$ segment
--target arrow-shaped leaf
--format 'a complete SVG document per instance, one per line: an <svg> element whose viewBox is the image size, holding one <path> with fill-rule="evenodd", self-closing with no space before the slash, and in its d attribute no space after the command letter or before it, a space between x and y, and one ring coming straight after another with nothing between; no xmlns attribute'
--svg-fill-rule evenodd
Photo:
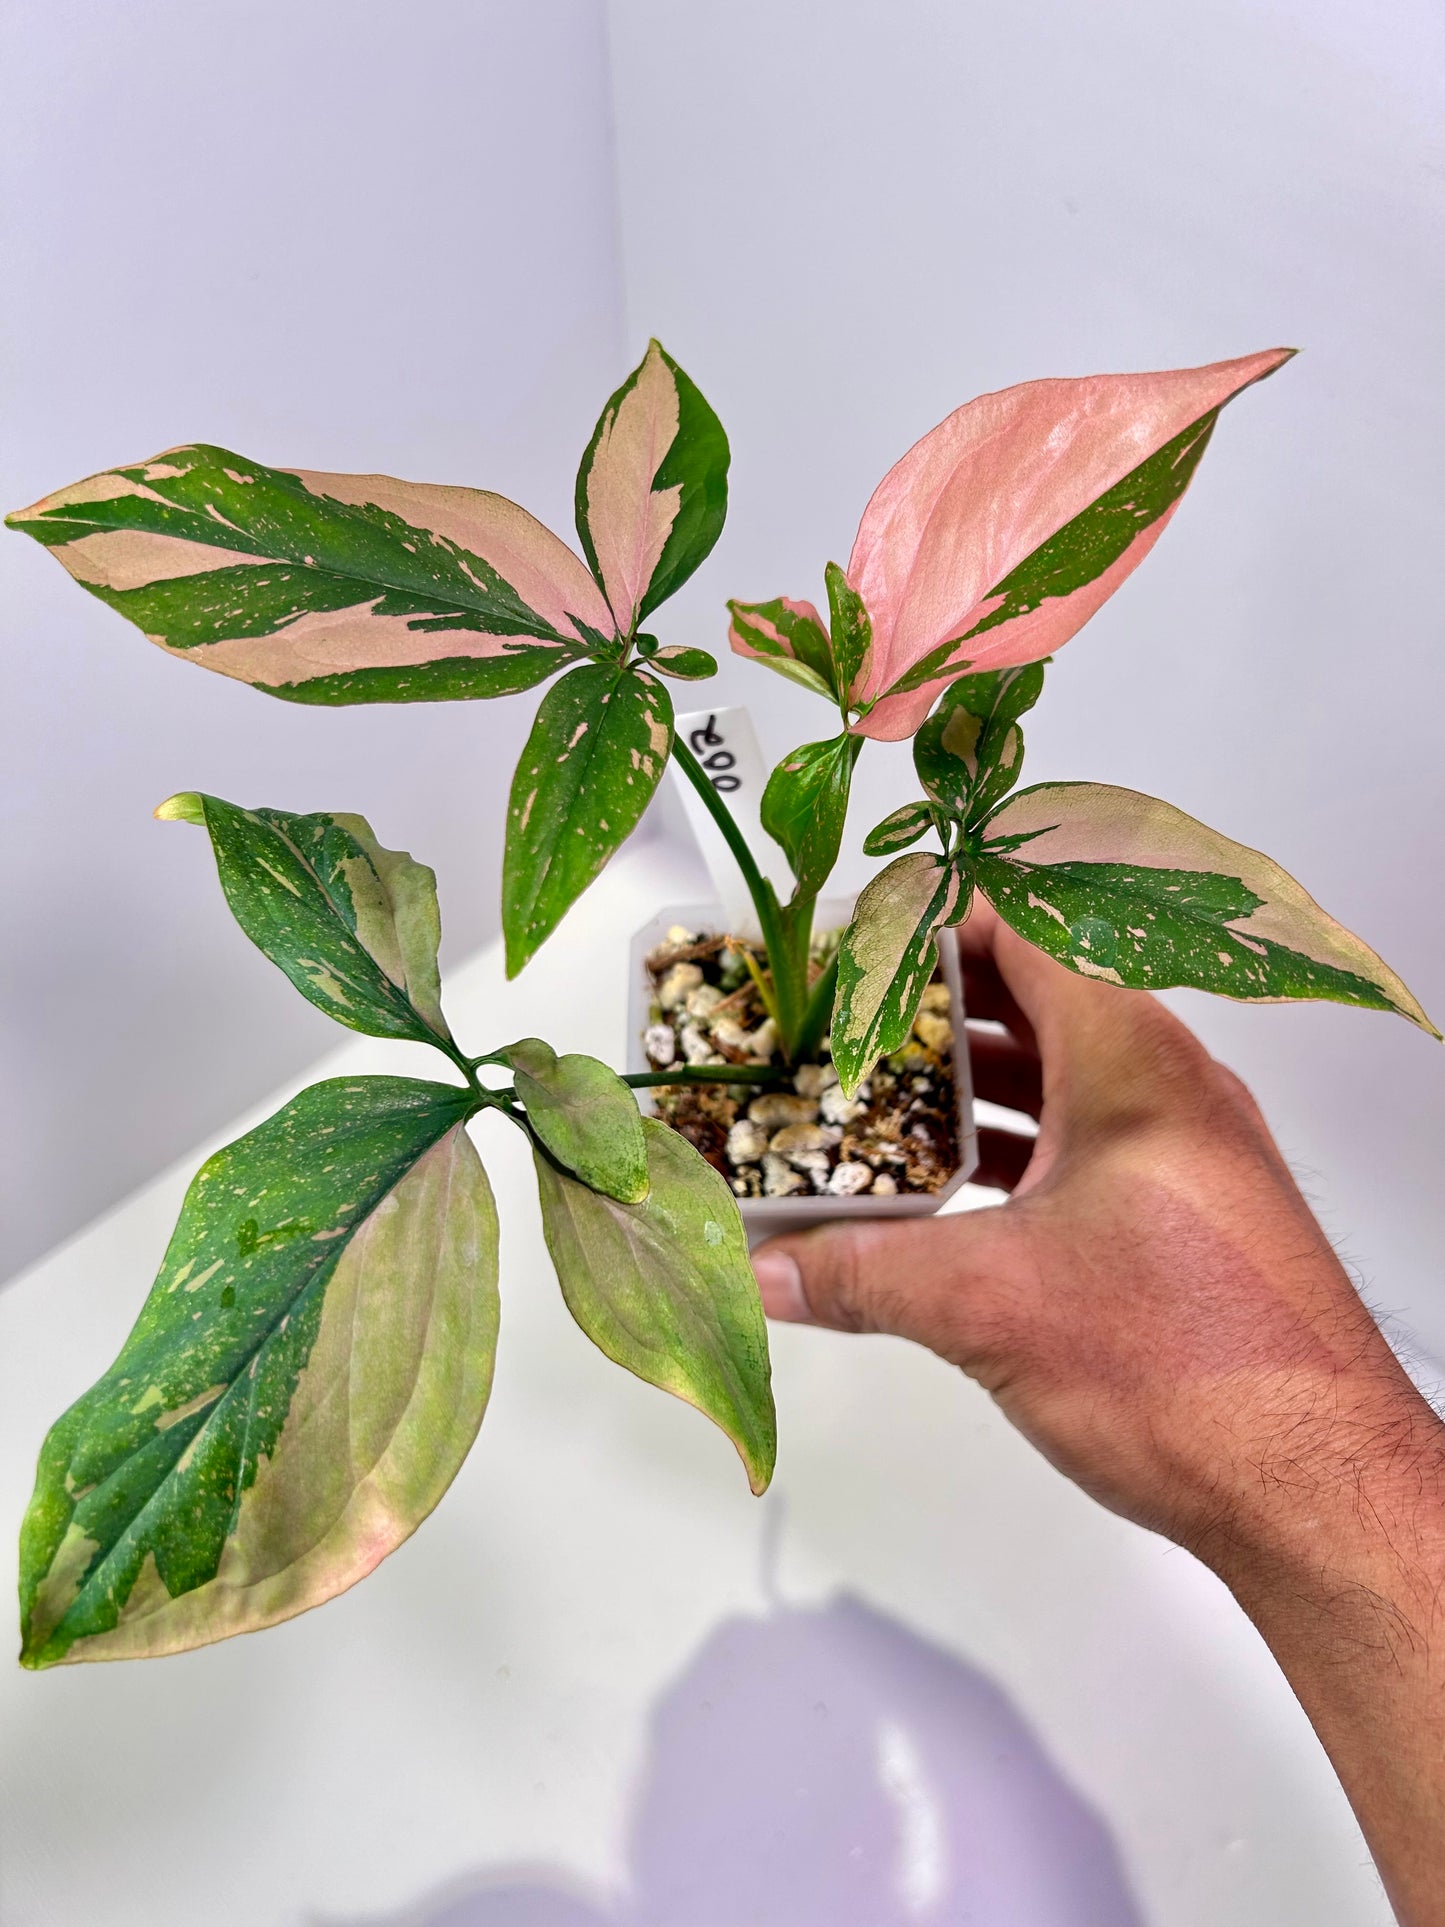
<svg viewBox="0 0 1445 1927"><path fill-rule="evenodd" d="M49 548L76 579L170 652L290 700L334 704L492 696L530 687L614 632L609 607L580 558L524 509L500 496L478 490L409 483L381 475L347 475L273 468L218 447L199 444L166 451L148 462L94 475L6 518Z"/></svg>
<svg viewBox="0 0 1445 1927"><path fill-rule="evenodd" d="M508 977L516 975L635 827L658 784L670 754L673 711L665 686L644 672L599 663L572 670L545 694L516 771L510 797L503 871L503 917Z"/></svg>
<svg viewBox="0 0 1445 1927"><path fill-rule="evenodd" d="M1325 913L1293 878L1263 854L1232 841L1164 802L1126 789L1091 783L1050 783L1016 793L989 820L976 872L979 886L1003 919L1028 940L1080 974L1138 988L1189 986L1244 1000L1320 999L1395 1011L1435 1035L1439 1034L1405 984L1364 942Z"/></svg>
<svg viewBox="0 0 1445 1927"><path fill-rule="evenodd" d="M838 857L845 824L852 773L862 746L862 738L845 733L824 742L805 744L785 758L770 775L760 805L762 828L781 845L793 870L800 895L815 895L827 880Z"/></svg>
<svg viewBox="0 0 1445 1927"><path fill-rule="evenodd" d="M647 1194L649 1184L645 1138L636 1099L627 1085L603 1062L582 1054L557 1055L542 1039L527 1038L497 1053L495 1059L513 1070L516 1094L525 1107L528 1126L553 1159L594 1189L625 1203L639 1203Z"/></svg>
<svg viewBox="0 0 1445 1927"><path fill-rule="evenodd" d="M365 1576L415 1529L445 1491L474 1440L489 1394L497 1326L497 1221L489 1185L463 1128L466 1092L411 1080L361 1077L318 1084L205 1164L191 1185L162 1267L135 1327L108 1373L59 1420L46 1440L20 1546L25 1664L169 1653L277 1622L324 1601Z"/></svg>
<svg viewBox="0 0 1445 1927"><path fill-rule="evenodd" d="M951 917L960 897L959 877L953 867L930 853L918 852L896 858L868 884L859 897L839 952L837 992L831 1032L833 1057L844 1092L850 1096L880 1057L898 1050L907 1039L935 962L935 932Z"/></svg>
<svg viewBox="0 0 1445 1927"><path fill-rule="evenodd" d="M723 1180L680 1135L652 1118L644 1121L651 1187L645 1202L625 1205L578 1182L539 1152L535 1155L545 1236L569 1310L588 1337L616 1364L694 1405L727 1432L740 1453L754 1492L763 1492L771 1477L777 1447L765 1323L737 1204Z"/></svg>
<svg viewBox="0 0 1445 1927"><path fill-rule="evenodd" d="M630 636L637 622L680 587L715 546L726 516L729 447L720 422L695 385L654 339L640 364L607 402L579 468L575 496L577 530L591 567L608 598L619 634Z"/></svg>
<svg viewBox="0 0 1445 1927"><path fill-rule="evenodd" d="M437 956L440 928L434 872L405 853L382 849L364 818L346 813L291 814L272 810L246 810L209 794L179 793L156 809L158 818L194 822L208 829L227 903L244 931L309 1000L342 1024L365 1033L433 1043L451 1036L441 1011Z"/></svg>

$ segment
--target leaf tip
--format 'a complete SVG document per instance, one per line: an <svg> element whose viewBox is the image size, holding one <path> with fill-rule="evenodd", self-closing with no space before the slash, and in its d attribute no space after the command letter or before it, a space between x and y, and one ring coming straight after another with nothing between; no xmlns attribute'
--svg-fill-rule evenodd
<svg viewBox="0 0 1445 1927"><path fill-rule="evenodd" d="M205 827L204 800L198 792L179 792L161 802L153 811L153 818L162 821L182 821Z"/></svg>

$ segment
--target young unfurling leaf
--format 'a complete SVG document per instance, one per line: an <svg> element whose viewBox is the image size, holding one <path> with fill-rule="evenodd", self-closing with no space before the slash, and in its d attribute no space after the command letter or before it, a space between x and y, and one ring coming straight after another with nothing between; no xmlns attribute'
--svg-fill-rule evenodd
<svg viewBox="0 0 1445 1927"><path fill-rule="evenodd" d="M837 992L832 1025L832 1053L845 1094L850 1096L880 1057L899 1049L907 1039L933 967L936 930L948 921L961 896L960 879L953 867L932 854L919 852L897 858L875 877L861 893L839 952Z"/></svg>
<svg viewBox="0 0 1445 1927"><path fill-rule="evenodd" d="M728 603L731 620L729 639L734 652L758 660L805 687L834 701L838 699L830 638L815 607L809 602L777 598L753 605L734 600Z"/></svg>
<svg viewBox="0 0 1445 1927"><path fill-rule="evenodd" d="M310 1001L350 1029L432 1043L451 1037L441 1010L437 955L440 927L434 872L405 853L383 849L362 817L343 813L292 814L273 810L246 810L214 796L182 792L157 807L157 818L197 823L209 832L223 890L240 927Z"/></svg>
<svg viewBox="0 0 1445 1927"><path fill-rule="evenodd" d="M871 653L872 629L867 609L838 564L830 562L824 571L830 611L830 634L834 681L840 703L847 704L856 683L866 674Z"/></svg>
<svg viewBox="0 0 1445 1927"><path fill-rule="evenodd" d="M722 1428L737 1446L754 1492L762 1493L771 1479L776 1451L776 1421L771 1391L766 1327L737 1205L725 1182L687 1141L665 1124L644 1119L651 1190L642 1203L624 1204L579 1183L539 1151L535 1155L545 1235L568 1308L583 1331L610 1358L640 1378L691 1403Z"/></svg>
<svg viewBox="0 0 1445 1927"><path fill-rule="evenodd" d="M1294 879L1266 856L1228 839L1164 802L1126 789L1091 783L1049 783L1013 795L989 820L976 870L978 885L1002 918L1031 942L1080 974L1134 987L1190 986L1242 1000L1322 999L1397 1012L1435 1035L1440 1035L1402 981L1366 944L1325 913Z"/></svg>
<svg viewBox="0 0 1445 1927"><path fill-rule="evenodd" d="M20 1547L25 1665L147 1656L182 1650L289 1618L353 1585L411 1534L445 1492L475 1438L489 1395L497 1328L497 1224L491 1189L465 1131L466 1091L412 1080L363 1076L316 1085L205 1164L192 1183L155 1285L115 1364L54 1426L45 1442Z"/></svg>
<svg viewBox="0 0 1445 1927"><path fill-rule="evenodd" d="M799 895L813 896L823 887L837 860L845 823L852 772L863 743L861 737L843 733L827 741L803 745L784 759L771 774L759 807L763 829L781 845L795 874Z"/></svg>
<svg viewBox="0 0 1445 1927"><path fill-rule="evenodd" d="M664 771L671 748L673 711L665 685L643 671L598 663L574 669L545 694L517 768L510 796L503 870L503 920L508 976L515 976L636 826Z"/></svg>
<svg viewBox="0 0 1445 1927"><path fill-rule="evenodd" d="M580 464L575 491L576 525L587 559L610 604L618 635L629 636L639 621L680 587L713 549L726 516L729 449L722 425L695 385L654 339L640 364L607 402Z"/></svg>
<svg viewBox="0 0 1445 1927"><path fill-rule="evenodd" d="M865 854L873 856L891 855L907 848L925 834L933 826L933 812L927 802L916 802L901 806L878 824L864 839L863 848Z"/></svg>
<svg viewBox="0 0 1445 1927"><path fill-rule="evenodd" d="M1037 702L1043 683L1043 664L1030 665L962 677L946 690L935 713L921 726L914 740L914 766L931 799L944 811L972 826L1017 782L1023 766L1023 736L1017 719Z"/></svg>
<svg viewBox="0 0 1445 1927"><path fill-rule="evenodd" d="M570 1054L559 1057L543 1040L528 1037L495 1054L495 1059L513 1070L517 1097L525 1107L527 1124L553 1159L594 1189L628 1204L642 1201L648 1190L647 1154L641 1118L633 1092L609 1067L588 1055Z"/></svg>

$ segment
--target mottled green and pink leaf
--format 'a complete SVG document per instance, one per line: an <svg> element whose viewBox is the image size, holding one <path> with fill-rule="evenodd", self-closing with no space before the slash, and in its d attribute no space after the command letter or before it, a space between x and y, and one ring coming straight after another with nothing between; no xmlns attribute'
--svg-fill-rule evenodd
<svg viewBox="0 0 1445 1927"><path fill-rule="evenodd" d="M503 871L503 921L508 977L519 971L635 828L665 769L672 746L673 709L665 686L642 670L599 664L575 668L546 692L518 764L509 801Z"/></svg>
<svg viewBox="0 0 1445 1927"><path fill-rule="evenodd" d="M831 1038L833 1059L845 1094L851 1095L880 1058L900 1049L908 1038L935 963L936 933L958 907L962 893L957 870L932 853L918 852L897 858L864 887L840 948Z"/></svg>
<svg viewBox="0 0 1445 1927"><path fill-rule="evenodd" d="M242 929L312 1003L350 1029L435 1044L451 1037L441 1010L437 956L440 926L434 871L403 853L382 849L363 817L345 813L292 814L268 809L246 810L214 796L183 791L158 807L158 818L194 822L208 830L226 900Z"/></svg>
<svg viewBox="0 0 1445 1927"><path fill-rule="evenodd" d="M655 1119L644 1119L650 1188L645 1201L628 1205L582 1185L539 1150L535 1155L545 1236L568 1308L583 1331L609 1358L648 1383L680 1397L712 1419L734 1441L756 1494L768 1487L776 1457L776 1420L771 1390L766 1327L738 1207L726 1183L683 1137Z"/></svg>
<svg viewBox="0 0 1445 1927"><path fill-rule="evenodd" d="M1440 1035L1408 988L1369 946L1330 916L1277 863L1154 798L1100 783L1050 783L1016 793L989 819L975 870L979 887L1003 919L1028 940L1080 974L1116 984L1154 989L1185 985L1241 1000L1321 999L1397 1012L1434 1035Z"/></svg>
<svg viewBox="0 0 1445 1927"><path fill-rule="evenodd" d="M412 1080L361 1077L316 1085L205 1164L192 1183L154 1287L112 1368L51 1428L20 1540L25 1664L160 1655L269 1625L324 1601L362 1578L415 1529L445 1491L473 1442L488 1400L497 1328L497 1220L489 1185L463 1128L467 1092Z"/></svg>

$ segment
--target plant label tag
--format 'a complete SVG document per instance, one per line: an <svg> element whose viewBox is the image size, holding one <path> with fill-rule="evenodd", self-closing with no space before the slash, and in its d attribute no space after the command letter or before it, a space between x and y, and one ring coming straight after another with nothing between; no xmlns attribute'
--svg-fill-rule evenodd
<svg viewBox="0 0 1445 1927"><path fill-rule="evenodd" d="M674 719L677 736L693 753L726 806L763 871L786 898L791 886L786 860L778 845L763 832L759 809L768 774L747 707L737 706L681 714ZM762 936L746 883L722 833L692 783L674 767L673 778L681 794L689 822L733 932L755 941Z"/></svg>

